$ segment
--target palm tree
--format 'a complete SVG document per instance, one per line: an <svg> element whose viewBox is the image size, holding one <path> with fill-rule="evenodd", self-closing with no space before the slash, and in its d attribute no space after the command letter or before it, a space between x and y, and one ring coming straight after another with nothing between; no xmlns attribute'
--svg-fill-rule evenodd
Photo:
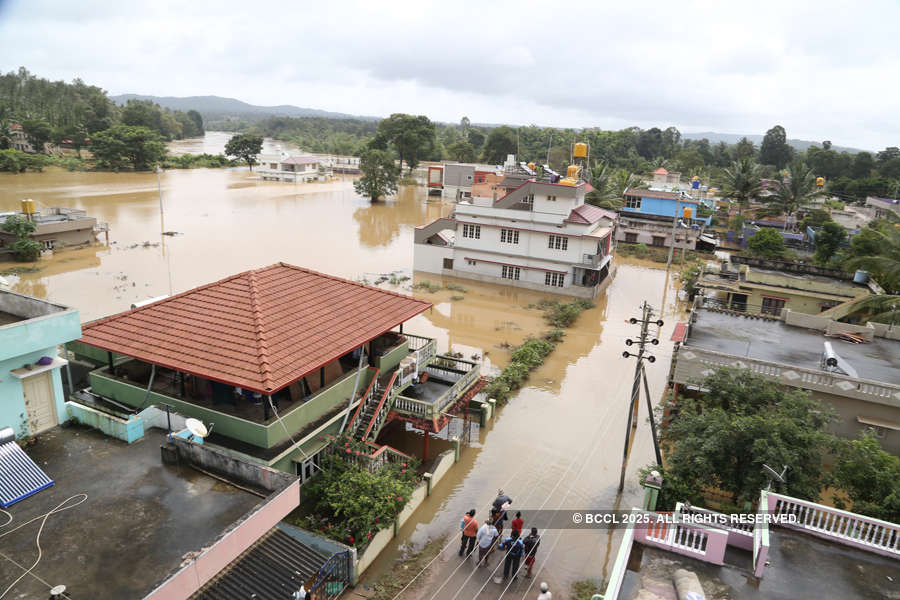
<svg viewBox="0 0 900 600"><path fill-rule="evenodd" d="M642 182L640 178L625 169L612 169L605 162L598 162L593 166L591 184L594 188L587 199L590 204L603 208L614 210L620 209L623 204L622 197L625 190L630 187L639 187Z"/></svg>
<svg viewBox="0 0 900 600"><path fill-rule="evenodd" d="M775 183L773 194L766 201L770 206L759 214L764 215L784 215L789 218L798 210L810 203L813 199L825 193L816 186L816 177L812 168L801 161L792 163L788 171L788 175Z"/></svg>
<svg viewBox="0 0 900 600"><path fill-rule="evenodd" d="M762 190L760 166L751 159L746 157L734 162L730 168L724 169L722 180L722 187L721 191L722 197L732 200L738 204L739 212L741 216L744 209L749 208L752 201L758 199Z"/></svg>
<svg viewBox="0 0 900 600"><path fill-rule="evenodd" d="M865 244L859 244L858 248L864 248L865 255L850 256L843 264L846 270L863 269L869 272L887 293L865 297L852 305L851 314L863 311L871 314L870 320L885 323L896 323L900 326L900 225L885 223L870 225L858 236L861 240L864 235L869 238ZM851 255L856 244L851 242Z"/></svg>

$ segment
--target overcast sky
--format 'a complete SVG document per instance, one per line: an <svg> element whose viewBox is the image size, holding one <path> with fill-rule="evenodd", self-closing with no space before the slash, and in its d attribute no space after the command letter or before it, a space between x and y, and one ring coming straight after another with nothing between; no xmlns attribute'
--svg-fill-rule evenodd
<svg viewBox="0 0 900 600"><path fill-rule="evenodd" d="M596 2L426 2L354 2L346 0L235 2L171 2L0 0L0 68L7 71L23 66L42 77L70 80L77 76L114 94L221 95L261 105L285 104L380 117L395 112L423 113L438 121L457 121L466 114L473 122L616 128L676 125L680 130L762 134L775 123L784 125L790 137L871 149L900 145L900 44L897 37L900 2Z"/></svg>

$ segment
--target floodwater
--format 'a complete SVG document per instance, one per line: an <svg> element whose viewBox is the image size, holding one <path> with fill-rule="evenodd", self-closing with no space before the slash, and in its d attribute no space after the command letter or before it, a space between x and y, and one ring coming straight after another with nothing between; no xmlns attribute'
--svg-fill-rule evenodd
<svg viewBox="0 0 900 600"><path fill-rule="evenodd" d="M84 322L127 309L135 301L181 291L245 270L283 261L353 279L373 281L387 272L413 279L389 287L434 301L434 308L405 325L407 331L437 338L439 352L454 351L483 358L486 372L494 372L509 362L509 347L547 329L539 311L528 306L550 295L457 279L467 291L413 292L411 283L440 277L412 272L414 227L450 213L452 205L426 201L422 187L404 187L395 200L374 204L354 194L351 178L307 184L258 181L246 168L216 170L174 170L163 173L158 184L155 173L72 173L53 169L42 173L0 174L0 212L17 209L20 198L31 197L41 206L79 207L110 226L109 244L61 252L38 263L38 271L6 276L15 290L78 308ZM642 493L634 474L654 456L643 405L637 434L632 450L626 488L620 502L616 495L634 362L621 356L626 338L637 334L638 328L627 323L645 299L662 312L665 324L653 352L659 361L648 366L649 388L657 401L662 394L671 352L670 332L681 315L674 282L657 265L621 261L610 287L580 319L524 387L488 426L477 431L462 457L364 577L364 583L392 569L397 558L431 540L457 535L460 516L472 507L483 517L499 486L504 488L528 522L528 509L607 509L639 505ZM546 533L538 555L536 581L547 581L561 598L574 580L607 577L622 532L571 530ZM420 578L424 585L406 591L406 598L498 598L506 587L489 581L487 570L460 566L454 541ZM226 138L212 132L205 139L177 142L181 151L214 153ZM537 596L532 580L522 578L506 590L505 597ZM421 449L419 436L394 431L389 442L410 450ZM431 439L431 455L448 447L446 440ZM0 272L20 265L0 262Z"/></svg>

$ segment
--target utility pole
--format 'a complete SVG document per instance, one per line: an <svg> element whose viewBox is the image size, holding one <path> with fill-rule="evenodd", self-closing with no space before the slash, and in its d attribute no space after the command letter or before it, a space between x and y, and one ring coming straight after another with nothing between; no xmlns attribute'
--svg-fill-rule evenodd
<svg viewBox="0 0 900 600"><path fill-rule="evenodd" d="M639 337L635 340L630 338L625 341L626 346L638 345L638 354L632 354L627 350L623 352L623 358L629 358L633 357L637 359L634 375L631 397L628 412L628 418L619 487L619 493L623 490L631 439L637 428L639 400L642 378L650 418L652 434L657 463L661 466L662 462L657 437L652 404L643 361L655 362L655 357L646 353L646 345L658 345L659 340L655 338L649 339L649 327L651 323L661 327L665 323L661 320L653 320L654 312L652 307L645 300L641 306L642 314L640 319L633 317L629 319L629 323L633 325L640 323L641 327Z"/></svg>
<svg viewBox="0 0 900 600"><path fill-rule="evenodd" d="M667 271L668 271L672 263L675 243L675 239L679 216L680 200L680 194L676 202L675 215L674 215L671 234L670 247L668 255L667 264Z"/></svg>

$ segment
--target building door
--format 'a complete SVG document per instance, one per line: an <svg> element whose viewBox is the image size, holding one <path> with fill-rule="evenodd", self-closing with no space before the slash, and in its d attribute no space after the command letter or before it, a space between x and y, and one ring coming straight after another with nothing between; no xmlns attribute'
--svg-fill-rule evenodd
<svg viewBox="0 0 900 600"><path fill-rule="evenodd" d="M39 374L23 378L22 383L30 434L35 435L57 425L57 420L51 370Z"/></svg>

